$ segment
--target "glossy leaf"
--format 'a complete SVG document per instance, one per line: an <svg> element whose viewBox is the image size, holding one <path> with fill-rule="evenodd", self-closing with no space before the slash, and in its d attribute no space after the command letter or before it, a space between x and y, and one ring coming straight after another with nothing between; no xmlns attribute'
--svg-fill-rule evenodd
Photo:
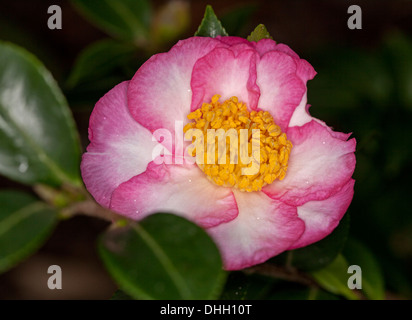
<svg viewBox="0 0 412 320"><path fill-rule="evenodd" d="M169 214L156 214L148 217L141 221L122 228L113 229L104 234L99 243L100 254L107 268L124 292L137 299L214 299L219 295L225 278L225 274L222 269L222 262L217 247L203 229L180 217Z"/></svg>
<svg viewBox="0 0 412 320"><path fill-rule="evenodd" d="M151 17L151 7L149 1L145 0L91 0L72 0L73 4L88 18L100 28L109 34L122 39L130 41L137 45L144 45L148 39Z"/></svg>
<svg viewBox="0 0 412 320"><path fill-rule="evenodd" d="M196 36L206 37L210 37L214 38L218 36L228 36L228 34L215 14L211 6L209 4L206 8L204 17L195 35Z"/></svg>
<svg viewBox="0 0 412 320"><path fill-rule="evenodd" d="M11 179L27 184L43 183L53 185L58 185L64 182L80 185L81 181L79 172L80 146L75 124L65 99L56 83L49 72L45 68L33 55L16 45L0 42L0 173Z"/></svg>
<svg viewBox="0 0 412 320"><path fill-rule="evenodd" d="M362 289L366 296L370 299L379 300L383 300L385 296L383 276L377 261L373 255L368 248L358 241L353 239L349 239L344 249L343 254L348 262L349 265L356 265L360 267L362 271Z"/></svg>
<svg viewBox="0 0 412 320"><path fill-rule="evenodd" d="M254 30L247 38L248 41L252 41L257 42L263 39L273 39L272 37L265 26L263 24L259 24Z"/></svg>
<svg viewBox="0 0 412 320"><path fill-rule="evenodd" d="M45 241L55 227L57 220L57 213L46 204L27 194L15 191L0 191L0 198L0 272L6 271L36 251Z"/></svg>
<svg viewBox="0 0 412 320"><path fill-rule="evenodd" d="M349 299L354 300L358 299L358 297L353 290L349 289L348 284L348 279L350 276L347 271L348 271L348 264L344 257L340 253L334 261L324 268L320 270L311 273L320 286L326 290L334 294L341 295Z"/></svg>

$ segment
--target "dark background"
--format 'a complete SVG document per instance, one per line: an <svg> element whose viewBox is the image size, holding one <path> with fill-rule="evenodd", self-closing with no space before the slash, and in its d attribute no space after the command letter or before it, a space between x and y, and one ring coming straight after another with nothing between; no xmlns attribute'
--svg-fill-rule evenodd
<svg viewBox="0 0 412 320"><path fill-rule="evenodd" d="M238 35L247 36L257 24L263 23L276 41L285 43L313 65L318 74L308 85L309 103L313 105L310 112L339 131L352 132L358 143L355 196L349 211L351 216L351 234L368 245L381 264L388 290L388 298L406 297L411 293L412 248L411 173L412 51L412 1L330 1L307 1L289 0L282 1L190 1L191 24L180 37L185 38L193 35L202 19L206 4L211 4L219 17L244 4L251 4L252 15L248 18L243 27L236 30ZM42 250L18 266L0 276L0 299L108 299L117 288L104 269L95 249L96 238L108 226L105 222L89 217L77 217L61 222ZM78 55L87 45L108 36L90 23L67 1L46 1L1 0L0 5L0 39L19 44L36 55L52 73L59 83L71 106L80 132L84 149L88 145L87 135L88 119L94 103L99 95L79 100L76 93L67 89L65 83ZM63 273L63 290L48 290L47 285L47 267L53 264L61 265ZM47 29L48 7L54 4L60 5L63 13L63 30ZM348 30L348 6L358 4L362 10L362 30ZM31 189L0 177L0 188ZM152 1L154 8L158 8L167 1ZM160 49L167 50L174 43L169 43ZM131 75L125 75L124 80L130 79Z"/></svg>

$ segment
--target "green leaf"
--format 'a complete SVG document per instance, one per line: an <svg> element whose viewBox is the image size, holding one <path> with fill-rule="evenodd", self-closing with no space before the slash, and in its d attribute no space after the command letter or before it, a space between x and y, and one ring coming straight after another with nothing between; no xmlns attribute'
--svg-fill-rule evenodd
<svg viewBox="0 0 412 320"><path fill-rule="evenodd" d="M316 287L309 287L298 285L288 282L287 282L285 286L280 288L276 288L266 299L273 300L339 300L339 297L321 289Z"/></svg>
<svg viewBox="0 0 412 320"><path fill-rule="evenodd" d="M136 48L132 45L119 42L110 39L106 39L92 44L82 51L76 61L67 83L69 88L89 82L93 82L99 79L110 75L115 70L128 62L132 61L134 53L136 52Z"/></svg>
<svg viewBox="0 0 412 320"><path fill-rule="evenodd" d="M45 68L34 56L18 46L7 43L0 42L0 173L11 179L27 184L40 183L54 185L59 185L64 182L80 185L81 181L79 170L80 152L80 145L74 121L66 101L59 88L49 72Z"/></svg>
<svg viewBox="0 0 412 320"><path fill-rule="evenodd" d="M151 7L149 1L145 0L86 0L72 0L72 3L89 19L97 26L112 36L125 40L130 41L139 46L145 45L148 39L151 19Z"/></svg>
<svg viewBox="0 0 412 320"><path fill-rule="evenodd" d="M195 36L206 37L210 37L214 38L218 36L228 36L228 34L215 14L211 6L207 4L204 17L196 33L195 32Z"/></svg>
<svg viewBox="0 0 412 320"><path fill-rule="evenodd" d="M334 294L341 295L348 299L355 300L359 298L348 286L347 282L350 275L347 273L348 269L348 264L343 255L339 254L335 260L326 267L320 270L311 273L320 286L326 290Z"/></svg>
<svg viewBox="0 0 412 320"><path fill-rule="evenodd" d="M273 39L266 28L263 24L259 24L254 30L247 38L248 41L252 41L257 42L261 40L262 39Z"/></svg>
<svg viewBox="0 0 412 320"><path fill-rule="evenodd" d="M265 299L267 294L272 288L273 284L276 280L275 279L260 275L247 275L242 272L231 272L228 277L221 298L223 300L260 300Z"/></svg>
<svg viewBox="0 0 412 320"><path fill-rule="evenodd" d="M99 245L100 254L108 270L124 291L133 297L139 299L164 299L168 300L183 299L213 299L219 296L225 277L219 252L215 244L203 229L180 217L169 214L156 214L146 218L139 223L135 223L123 228L117 228L106 232L100 240Z"/></svg>
<svg viewBox="0 0 412 320"><path fill-rule="evenodd" d="M353 239L349 239L344 248L343 254L350 265L357 265L361 268L362 272L362 289L366 296L370 299L379 300L383 300L385 297L384 285L383 276L378 263L373 255L368 248L358 241Z"/></svg>
<svg viewBox="0 0 412 320"><path fill-rule="evenodd" d="M289 251L273 259L273 262L280 263L286 263L301 270L307 271L311 271L323 268L324 267L333 261L342 250L346 241L348 235L350 222L350 217L347 212L341 220L339 224L331 234L323 239L311 245L301 248Z"/></svg>
<svg viewBox="0 0 412 320"><path fill-rule="evenodd" d="M57 222L57 213L46 204L29 195L22 192L12 191L0 191L0 201L1 205L0 210L0 272L6 271L33 253L43 244L54 228Z"/></svg>
<svg viewBox="0 0 412 320"><path fill-rule="evenodd" d="M133 300L133 298L132 298L128 295L122 291L121 290L117 290L110 299L111 300Z"/></svg>

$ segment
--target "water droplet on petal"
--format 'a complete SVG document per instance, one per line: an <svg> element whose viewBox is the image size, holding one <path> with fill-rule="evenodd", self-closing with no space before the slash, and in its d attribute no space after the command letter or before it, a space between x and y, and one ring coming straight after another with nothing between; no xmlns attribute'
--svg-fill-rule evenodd
<svg viewBox="0 0 412 320"><path fill-rule="evenodd" d="M327 143L324 141L321 143L324 145Z"/></svg>

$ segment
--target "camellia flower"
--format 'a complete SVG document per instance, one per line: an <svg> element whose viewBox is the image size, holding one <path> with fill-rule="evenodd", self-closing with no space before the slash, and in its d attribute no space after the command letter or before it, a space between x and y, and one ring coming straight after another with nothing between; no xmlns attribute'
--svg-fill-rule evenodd
<svg viewBox="0 0 412 320"><path fill-rule="evenodd" d="M179 42L168 52L155 55L142 65L130 82L123 82L111 90L96 104L90 119L89 136L90 142L81 164L82 175L86 186L99 204L136 221L156 212L168 212L183 216L206 229L221 251L225 269L237 270L261 263L284 251L306 246L322 239L333 231L346 211L353 197L354 181L352 177L355 166L355 139L348 140L350 134L335 132L323 122L311 116L308 111L306 82L314 77L316 73L310 64L285 45L269 39L252 42L236 37L223 37L213 38L193 37ZM212 163L201 161L182 161L188 151L192 157L200 150L184 149L192 141L181 141L177 138L197 128L207 136L208 129L246 131L246 145L249 156L254 145L259 147L259 155L250 155L251 163L245 161ZM242 170L250 167L258 163L258 171L245 175ZM251 132L258 129L261 134L256 138ZM231 161L229 151L222 156ZM212 160L223 155L212 153ZM213 143L207 139L207 148Z"/></svg>

